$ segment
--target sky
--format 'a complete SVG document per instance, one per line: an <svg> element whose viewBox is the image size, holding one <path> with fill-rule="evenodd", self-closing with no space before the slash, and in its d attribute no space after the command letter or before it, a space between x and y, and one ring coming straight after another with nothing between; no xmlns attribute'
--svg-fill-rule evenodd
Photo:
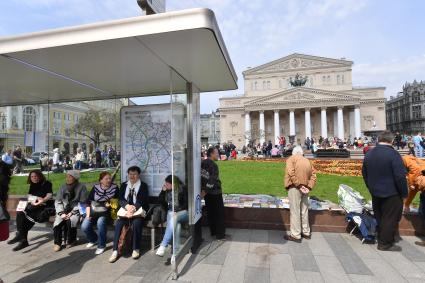
<svg viewBox="0 0 425 283"><path fill-rule="evenodd" d="M181 0L167 0L167 10L171 11L201 7L210 8L215 12L222 34L238 77L239 89L234 91L201 94L201 113L207 113L218 108L218 97L240 95L244 93L242 71L293 53L299 53L334 58L344 58L354 61L353 72L353 86L386 86L386 97L398 94L405 82L425 80L425 18L422 13L425 9L425 1L421 0L282 0ZM61 27L135 16L142 14L135 0L0 0L0 36L7 36Z"/></svg>

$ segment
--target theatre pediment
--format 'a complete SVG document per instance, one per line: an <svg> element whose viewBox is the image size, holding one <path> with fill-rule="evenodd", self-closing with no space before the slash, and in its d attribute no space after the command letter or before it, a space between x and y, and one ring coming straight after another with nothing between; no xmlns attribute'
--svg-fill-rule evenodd
<svg viewBox="0 0 425 283"><path fill-rule="evenodd" d="M244 75L252 74L271 73L275 72L294 71L299 71L316 68L349 67L353 64L351 61L336 59L327 58L307 55L301 54L293 54L259 66L248 70L244 72Z"/></svg>
<svg viewBox="0 0 425 283"><path fill-rule="evenodd" d="M270 95L252 100L244 105L257 105L272 104L299 102L306 102L310 103L315 102L338 101L360 101L360 96L354 94L350 94L335 92L299 87L300 88L295 88Z"/></svg>

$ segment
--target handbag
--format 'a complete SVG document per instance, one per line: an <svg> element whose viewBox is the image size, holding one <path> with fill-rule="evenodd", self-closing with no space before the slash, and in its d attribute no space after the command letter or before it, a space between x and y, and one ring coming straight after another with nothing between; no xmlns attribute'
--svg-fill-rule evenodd
<svg viewBox="0 0 425 283"><path fill-rule="evenodd" d="M95 218L108 215L108 208L103 203L95 201L91 201L90 208L90 216Z"/></svg>
<svg viewBox="0 0 425 283"><path fill-rule="evenodd" d="M0 223L4 222L8 222L10 220L10 216L3 201L0 201Z"/></svg>
<svg viewBox="0 0 425 283"><path fill-rule="evenodd" d="M118 249L117 251L119 256L125 255L129 255L131 253L132 249L132 237L133 231L132 222L128 219L128 223L124 225L121 231L118 243Z"/></svg>

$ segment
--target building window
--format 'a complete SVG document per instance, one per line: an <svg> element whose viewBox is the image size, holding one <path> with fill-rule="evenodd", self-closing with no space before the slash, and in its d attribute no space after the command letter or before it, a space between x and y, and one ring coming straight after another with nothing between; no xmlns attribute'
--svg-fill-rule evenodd
<svg viewBox="0 0 425 283"><path fill-rule="evenodd" d="M340 75L337 75L337 83L338 85L341 84Z"/></svg>
<svg viewBox="0 0 425 283"><path fill-rule="evenodd" d="M412 114L414 119L418 119L421 118L421 105L415 105L413 106L412 107Z"/></svg>
<svg viewBox="0 0 425 283"><path fill-rule="evenodd" d="M0 130L6 130L7 126L7 118L6 114L2 113L0 113Z"/></svg>
<svg viewBox="0 0 425 283"><path fill-rule="evenodd" d="M282 87L282 81L283 80L279 79L279 89L283 88Z"/></svg>
<svg viewBox="0 0 425 283"><path fill-rule="evenodd" d="M24 131L29 132L35 131L36 117L35 109L32 107L25 107L23 113L23 127Z"/></svg>
<svg viewBox="0 0 425 283"><path fill-rule="evenodd" d="M330 84L330 75L328 75L327 78L327 84Z"/></svg>
<svg viewBox="0 0 425 283"><path fill-rule="evenodd" d="M263 81L263 90L267 89L266 88L266 81Z"/></svg>
<svg viewBox="0 0 425 283"><path fill-rule="evenodd" d="M256 80L254 83L254 90L257 90L258 88L258 84Z"/></svg>
<svg viewBox="0 0 425 283"><path fill-rule="evenodd" d="M326 76L323 76L322 79L322 84L325 85L326 83Z"/></svg>
<svg viewBox="0 0 425 283"><path fill-rule="evenodd" d="M346 83L344 81L344 76L342 73L341 78L341 84L342 84Z"/></svg>
<svg viewBox="0 0 425 283"><path fill-rule="evenodd" d="M271 82L269 81L267 81L267 89L271 89Z"/></svg>
<svg viewBox="0 0 425 283"><path fill-rule="evenodd" d="M66 121L70 121L70 113L64 113L64 120Z"/></svg>
<svg viewBox="0 0 425 283"><path fill-rule="evenodd" d="M59 112L54 112L53 115L54 117L52 118L57 119L61 119L61 113Z"/></svg>

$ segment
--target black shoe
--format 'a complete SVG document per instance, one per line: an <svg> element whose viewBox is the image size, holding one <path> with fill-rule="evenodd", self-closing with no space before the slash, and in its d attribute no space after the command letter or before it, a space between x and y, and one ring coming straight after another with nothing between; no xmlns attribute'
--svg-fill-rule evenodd
<svg viewBox="0 0 425 283"><path fill-rule="evenodd" d="M288 241L292 241L297 243L301 243L303 241L300 239L295 238L291 235L286 235L285 234L284 239Z"/></svg>
<svg viewBox="0 0 425 283"><path fill-rule="evenodd" d="M20 237L19 234L16 234L15 237L8 241L7 240L7 244L12 245L10 244L14 244L20 241Z"/></svg>
<svg viewBox="0 0 425 283"><path fill-rule="evenodd" d="M415 241L415 245L422 246L420 247L425 247L425 241Z"/></svg>
<svg viewBox="0 0 425 283"><path fill-rule="evenodd" d="M401 252L402 250L403 249L399 246L395 245L386 246L382 246L378 245L378 250L382 251L386 251Z"/></svg>
<svg viewBox="0 0 425 283"><path fill-rule="evenodd" d="M311 234L309 235L302 234L302 236L301 234L302 238L306 239L307 240L311 240Z"/></svg>
<svg viewBox="0 0 425 283"><path fill-rule="evenodd" d="M26 241L20 241L18 245L12 249L14 250L12 251L18 251L23 249L29 246L28 241L24 240Z"/></svg>

